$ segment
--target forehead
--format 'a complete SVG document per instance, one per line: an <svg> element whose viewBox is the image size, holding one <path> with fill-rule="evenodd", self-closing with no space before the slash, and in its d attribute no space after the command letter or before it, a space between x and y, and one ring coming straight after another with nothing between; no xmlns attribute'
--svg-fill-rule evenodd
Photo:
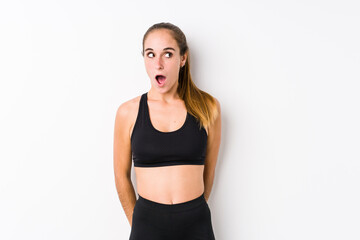
<svg viewBox="0 0 360 240"><path fill-rule="evenodd" d="M178 49L177 43L175 39L172 36L170 30L164 29L157 29L159 30L155 30L150 33L149 34L145 40L144 44L144 48L150 48L161 50L164 48L169 47L173 47L174 49Z"/></svg>

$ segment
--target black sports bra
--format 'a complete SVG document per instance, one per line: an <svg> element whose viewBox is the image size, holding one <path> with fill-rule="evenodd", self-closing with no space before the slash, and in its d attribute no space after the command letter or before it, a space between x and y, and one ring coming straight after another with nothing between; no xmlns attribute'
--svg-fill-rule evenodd
<svg viewBox="0 0 360 240"><path fill-rule="evenodd" d="M195 117L188 113L184 124L177 130L170 132L162 132L154 128L150 120L149 110L147 100L147 92L142 94L139 105L138 113L131 136L132 157L134 162L134 167L155 167L175 165L204 165L206 153L207 139L207 135L206 130L202 127L200 130L198 121Z"/></svg>

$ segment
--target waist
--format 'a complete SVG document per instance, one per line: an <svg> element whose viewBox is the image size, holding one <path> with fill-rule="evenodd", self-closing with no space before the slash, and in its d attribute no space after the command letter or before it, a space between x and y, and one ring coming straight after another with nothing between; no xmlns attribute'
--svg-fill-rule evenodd
<svg viewBox="0 0 360 240"><path fill-rule="evenodd" d="M204 165L179 165L177 166L169 166L150 168L135 167L137 190L138 194L150 200L161 203L170 204L187 201L199 196L204 192L204 184L203 177Z"/></svg>

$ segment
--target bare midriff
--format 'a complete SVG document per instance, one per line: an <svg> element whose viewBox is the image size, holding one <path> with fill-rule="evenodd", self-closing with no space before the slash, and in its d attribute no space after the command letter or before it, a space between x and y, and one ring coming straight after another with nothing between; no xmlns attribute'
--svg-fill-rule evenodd
<svg viewBox="0 0 360 240"><path fill-rule="evenodd" d="M140 196L146 199L163 204L174 204L186 202L199 197L204 191L204 182L203 177L204 165L175 165L173 166L151 167L134 167L136 176L137 191Z"/></svg>

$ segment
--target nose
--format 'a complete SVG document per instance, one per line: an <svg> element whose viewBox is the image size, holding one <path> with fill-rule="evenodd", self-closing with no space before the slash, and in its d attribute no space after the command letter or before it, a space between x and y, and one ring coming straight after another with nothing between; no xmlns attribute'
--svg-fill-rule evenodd
<svg viewBox="0 0 360 240"><path fill-rule="evenodd" d="M155 65L157 69L162 69L163 67L163 62L161 57L158 58L154 61L156 61Z"/></svg>

